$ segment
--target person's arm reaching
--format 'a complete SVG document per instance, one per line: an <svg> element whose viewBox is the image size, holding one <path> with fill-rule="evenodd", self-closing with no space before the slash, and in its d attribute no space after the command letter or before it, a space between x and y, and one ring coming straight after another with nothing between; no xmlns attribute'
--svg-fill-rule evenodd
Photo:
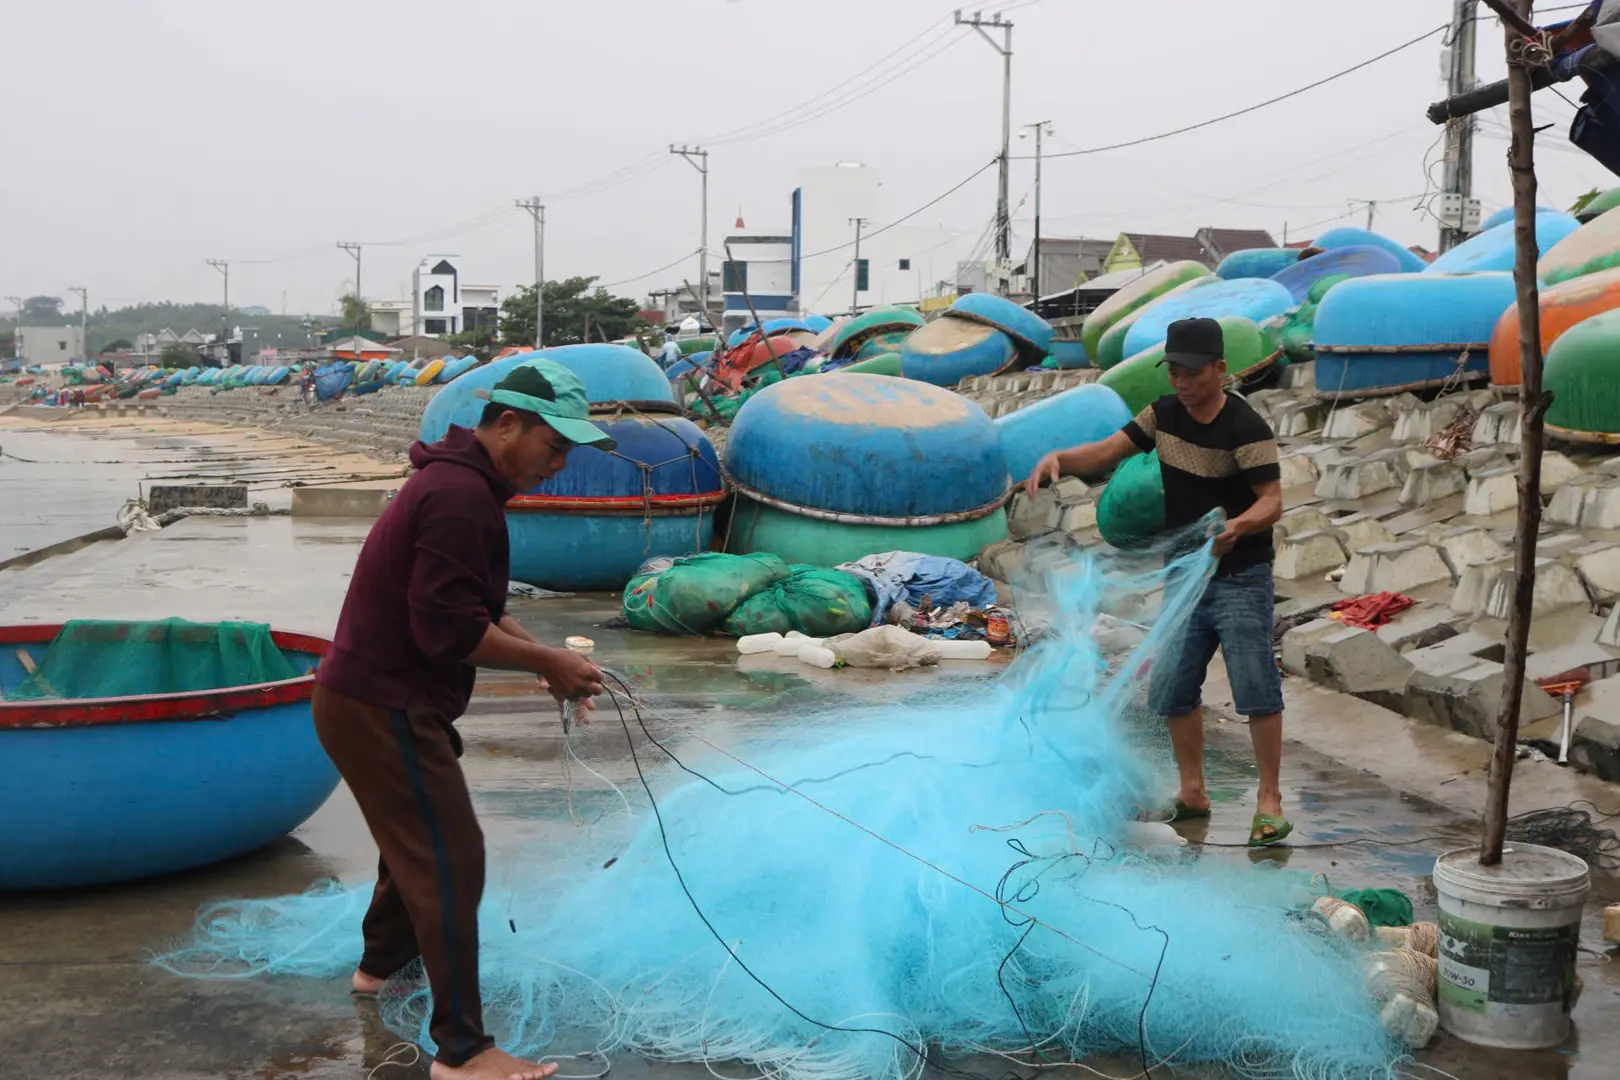
<svg viewBox="0 0 1620 1080"><path fill-rule="evenodd" d="M497 624L503 631L515 637L528 641L538 643L538 639L534 638L522 625L516 618L509 613L505 613Z"/></svg>
<svg viewBox="0 0 1620 1080"><path fill-rule="evenodd" d="M1102 440L1064 450L1051 452L1041 459L1024 484L1026 494L1032 498L1042 486L1055 482L1062 475L1093 476L1107 471L1142 450L1124 429Z"/></svg>
<svg viewBox="0 0 1620 1080"><path fill-rule="evenodd" d="M1242 514L1228 520L1222 531L1213 538L1213 553L1218 557L1226 555L1241 537L1270 529L1281 518L1283 511L1283 502L1281 485L1279 480L1257 482L1252 485L1256 496L1256 502Z"/></svg>
<svg viewBox="0 0 1620 1080"><path fill-rule="evenodd" d="M602 678L600 669L584 656L565 649L557 649L508 633L500 624L489 624L478 644L465 658L465 662L481 667L532 673L545 679L548 687L559 699L578 700L602 693Z"/></svg>

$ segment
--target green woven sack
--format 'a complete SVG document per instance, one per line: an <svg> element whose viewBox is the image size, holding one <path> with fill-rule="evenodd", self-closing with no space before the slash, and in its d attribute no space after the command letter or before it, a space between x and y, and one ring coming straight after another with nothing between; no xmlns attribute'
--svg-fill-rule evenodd
<svg viewBox="0 0 1620 1080"><path fill-rule="evenodd" d="M1150 542L1166 528L1163 482L1156 452L1130 457L1117 468L1098 501L1097 520L1099 532L1110 545L1122 548L1142 546Z"/></svg>
<svg viewBox="0 0 1620 1080"><path fill-rule="evenodd" d="M811 637L825 637L861 631L870 626L872 613L871 601L864 580L842 571L805 565L792 565L790 576L752 596L734 611L721 627L722 633L738 637L772 632L783 633L796 630Z"/></svg>
<svg viewBox="0 0 1620 1080"><path fill-rule="evenodd" d="M632 577L623 592L622 609L625 618L634 629L652 632L698 635L714 632L738 606L753 595L788 576L789 568L781 558L767 553L744 555L704 553L676 559L670 564Z"/></svg>

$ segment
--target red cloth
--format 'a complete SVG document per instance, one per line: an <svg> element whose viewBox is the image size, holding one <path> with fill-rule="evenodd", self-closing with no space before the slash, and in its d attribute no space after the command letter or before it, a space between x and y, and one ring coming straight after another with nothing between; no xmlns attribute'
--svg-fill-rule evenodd
<svg viewBox="0 0 1620 1080"><path fill-rule="evenodd" d="M1394 617L1416 603L1409 597L1395 592L1383 592L1340 601L1333 605L1331 617L1343 622L1347 625L1370 630L1375 630L1392 621Z"/></svg>

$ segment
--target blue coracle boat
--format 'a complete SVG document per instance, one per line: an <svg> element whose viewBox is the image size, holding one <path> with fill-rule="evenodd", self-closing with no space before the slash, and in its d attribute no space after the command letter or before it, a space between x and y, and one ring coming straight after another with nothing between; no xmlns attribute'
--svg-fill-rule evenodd
<svg viewBox="0 0 1620 1080"><path fill-rule="evenodd" d="M307 635L272 631L271 638L299 677L272 682L190 692L154 692L118 697L14 700L13 693L27 677L20 654L37 655L57 637L59 625L0 626L0 770L0 822L0 892L95 885L177 872L246 854L292 832L320 807L336 788L338 775L316 738L312 718L313 668L330 643Z"/></svg>

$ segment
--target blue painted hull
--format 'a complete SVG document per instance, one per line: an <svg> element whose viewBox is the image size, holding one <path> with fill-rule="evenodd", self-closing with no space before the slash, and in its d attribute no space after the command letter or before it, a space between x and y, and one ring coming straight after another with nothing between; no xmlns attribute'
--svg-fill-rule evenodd
<svg viewBox="0 0 1620 1080"><path fill-rule="evenodd" d="M1383 396L1441 386L1448 382L1475 382L1488 377L1488 351L1473 350L1459 375L1457 362L1461 354L1457 352L1429 354L1334 354L1318 350L1315 376L1317 395L1325 399L1360 396Z"/></svg>
<svg viewBox="0 0 1620 1080"><path fill-rule="evenodd" d="M0 727L0 822L0 892L103 884L187 870L251 852L293 831L323 804L338 784L338 775L316 738L309 699L184 720L137 721L61 727ZM0 656L0 681L10 688L23 679L12 649ZM145 699L108 699L130 704L131 716ZM289 653L301 667L315 657Z"/></svg>
<svg viewBox="0 0 1620 1080"><path fill-rule="evenodd" d="M1349 246L1378 246L1393 255L1400 263L1402 272L1413 273L1423 271L1428 264L1404 246L1389 238L1368 230L1352 227L1339 227L1318 236L1313 245L1327 251Z"/></svg>
<svg viewBox="0 0 1620 1080"><path fill-rule="evenodd" d="M1121 429L1132 417L1130 409L1120 395L1110 388L1096 384L1088 384L1068 390L998 419L995 425L1008 471L1015 482L1027 478L1041 458L1049 452L1103 439Z"/></svg>
<svg viewBox="0 0 1620 1080"><path fill-rule="evenodd" d="M596 515L581 513L552 513L507 509L512 578L543 588L564 591L605 591L622 589L645 559L661 556L680 556L709 550L713 536L713 509L668 516Z"/></svg>
<svg viewBox="0 0 1620 1080"><path fill-rule="evenodd" d="M954 386L965 377L995 373L1007 366L1015 355L1014 343L1008 335L998 330L992 330L984 339L967 347L944 353L920 352L911 347L911 336L901 345L901 372L904 377L944 387Z"/></svg>
<svg viewBox="0 0 1620 1080"><path fill-rule="evenodd" d="M1426 267L1425 273L1512 272L1515 259L1515 225L1509 221L1481 232L1438 258ZM1580 224L1574 217L1567 214L1553 212L1535 214L1535 233L1538 251L1545 252L1579 228Z"/></svg>
<svg viewBox="0 0 1620 1080"><path fill-rule="evenodd" d="M571 370L584 384L587 396L592 403L616 401L673 401L673 390L657 363L637 350L617 345L596 344L567 346L520 354L468 371L435 396L424 412L419 431L420 440L431 443L443 437L451 425L475 427L487 401L475 397L475 391L490 389L518 364L537 358L552 360Z"/></svg>
<svg viewBox="0 0 1620 1080"><path fill-rule="evenodd" d="M1033 353L1035 361L1049 353L1053 332L1052 327L1036 314L1004 298L987 293L967 293L954 302L950 311L962 317L970 317L996 327L1006 333L1018 343L1021 350Z"/></svg>
<svg viewBox="0 0 1620 1080"><path fill-rule="evenodd" d="M1401 261L1386 249L1371 244L1338 248L1299 262L1274 275L1271 280L1288 289L1295 303L1304 303L1316 283L1326 278L1343 274L1354 277L1403 273Z"/></svg>
<svg viewBox="0 0 1620 1080"><path fill-rule="evenodd" d="M1218 318L1232 316L1246 317L1257 324L1292 307L1294 301L1288 289L1269 279L1243 278L1209 285L1167 298L1150 306L1139 316L1126 335L1124 343L1124 357L1129 358L1165 342L1169 325L1178 320L1193 317Z"/></svg>
<svg viewBox="0 0 1620 1080"><path fill-rule="evenodd" d="M1078 339L1063 339L1053 338L1050 348L1050 359L1054 363L1042 365L1063 369L1074 369L1087 368L1092 366L1083 341Z"/></svg>
<svg viewBox="0 0 1620 1080"><path fill-rule="evenodd" d="M758 392L736 413L725 449L727 470L748 488L797 506L887 518L954 513L984 506L1007 490L1007 473L993 425L978 406L950 391L924 383L864 373L835 373L822 377L784 380Z"/></svg>
<svg viewBox="0 0 1620 1080"><path fill-rule="evenodd" d="M1234 280L1246 278L1270 278L1286 268L1298 263L1300 254L1299 249L1283 248L1258 248L1237 251L1225 257L1216 269L1216 275L1224 280Z"/></svg>

